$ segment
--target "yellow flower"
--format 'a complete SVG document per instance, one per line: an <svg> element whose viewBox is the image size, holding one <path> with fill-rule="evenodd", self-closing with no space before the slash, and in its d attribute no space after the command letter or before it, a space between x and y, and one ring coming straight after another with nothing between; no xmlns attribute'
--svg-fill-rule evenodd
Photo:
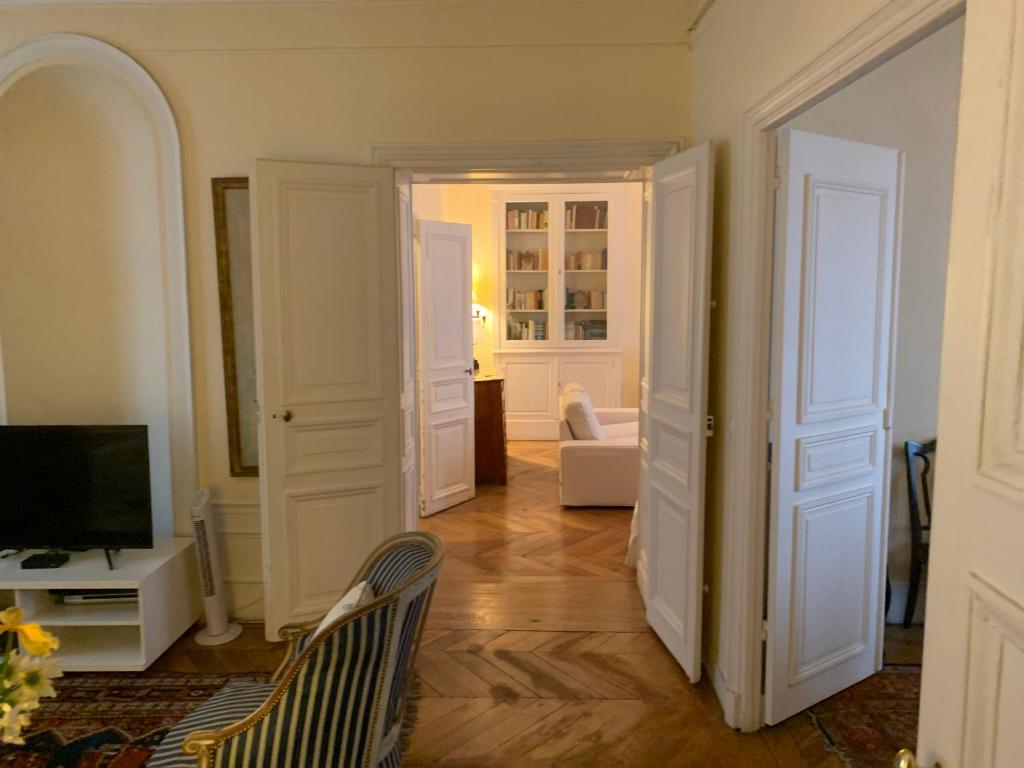
<svg viewBox="0 0 1024 768"><path fill-rule="evenodd" d="M55 660L17 653L13 653L10 662L14 673L15 695L20 703L36 702L41 697L53 697L57 695L51 680L63 676Z"/></svg>
<svg viewBox="0 0 1024 768"><path fill-rule="evenodd" d="M9 744L25 744L24 739L21 735L22 730L30 724L30 717L27 712L34 708L30 705L14 704L0 704L0 740Z"/></svg>
<svg viewBox="0 0 1024 768"><path fill-rule="evenodd" d="M15 606L0 612L0 634L11 631L17 635L20 647L29 653L42 656L48 656L60 647L58 639L51 634L42 629L40 625L32 623L22 623L23 611Z"/></svg>

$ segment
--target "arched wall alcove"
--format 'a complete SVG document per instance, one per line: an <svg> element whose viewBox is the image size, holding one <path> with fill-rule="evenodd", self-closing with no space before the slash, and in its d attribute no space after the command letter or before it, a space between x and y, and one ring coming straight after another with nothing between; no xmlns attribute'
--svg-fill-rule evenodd
<svg viewBox="0 0 1024 768"><path fill-rule="evenodd" d="M196 483L179 145L173 116L162 93L146 72L127 55L100 41L72 35L52 35L30 41L0 57L0 289L0 408L8 423L146 423L149 427L155 535L164 536L188 531L188 508Z"/></svg>

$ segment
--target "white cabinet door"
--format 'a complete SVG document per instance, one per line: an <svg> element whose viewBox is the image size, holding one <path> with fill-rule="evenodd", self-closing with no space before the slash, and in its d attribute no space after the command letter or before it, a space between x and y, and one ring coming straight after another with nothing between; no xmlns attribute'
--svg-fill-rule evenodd
<svg viewBox="0 0 1024 768"><path fill-rule="evenodd" d="M712 148L706 143L654 165L651 195L651 238L646 266L650 273L645 332L647 391L641 393L641 466L640 501L645 517L643 551L647 569L647 620L693 681L700 680L701 614L703 587L704 497L709 311Z"/></svg>
<svg viewBox="0 0 1024 768"><path fill-rule="evenodd" d="M898 151L797 131L783 131L779 139L780 190L777 215L774 283L772 468L765 707L766 722L774 725L880 669L888 437L884 414L889 405L889 371L894 263L899 233L900 160Z"/></svg>
<svg viewBox="0 0 1024 768"><path fill-rule="evenodd" d="M282 624L320 617L335 603L368 553L387 536L401 530L399 415L398 261L395 240L395 181L390 169L256 160L251 174L258 380L262 416L260 426L260 475L266 634L273 640Z"/></svg>
<svg viewBox="0 0 1024 768"><path fill-rule="evenodd" d="M521 354L512 353L495 355L505 381L506 411L506 426L509 440L553 440L558 438L558 418L557 357L552 354Z"/></svg>
<svg viewBox="0 0 1024 768"><path fill-rule="evenodd" d="M425 515L433 514L470 499L475 495L474 414L474 394L472 336L472 272L471 229L470 225L430 221L418 221L419 265L420 364L422 373L424 425Z"/></svg>
<svg viewBox="0 0 1024 768"><path fill-rule="evenodd" d="M1024 369L1024 261L1020 234L1024 225L1024 154L1024 0L968 2L941 368L934 517L930 546L918 754L922 767L939 762L948 768L1010 768L1024 761L1024 558L1024 436L1022 376Z"/></svg>
<svg viewBox="0 0 1024 768"><path fill-rule="evenodd" d="M615 408L621 405L622 377L620 359L618 355L589 355L565 354L559 358L559 390L571 383L579 383L586 389L595 407L600 408Z"/></svg>

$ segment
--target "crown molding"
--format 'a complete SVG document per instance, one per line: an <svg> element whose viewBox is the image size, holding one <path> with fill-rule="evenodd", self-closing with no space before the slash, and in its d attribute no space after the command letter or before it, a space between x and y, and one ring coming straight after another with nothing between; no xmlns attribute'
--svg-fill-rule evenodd
<svg viewBox="0 0 1024 768"><path fill-rule="evenodd" d="M592 173L631 172L676 153L686 145L685 139L632 139L454 143L438 142L379 142L370 145L370 162L375 165L387 165L420 172L448 173L483 172Z"/></svg>

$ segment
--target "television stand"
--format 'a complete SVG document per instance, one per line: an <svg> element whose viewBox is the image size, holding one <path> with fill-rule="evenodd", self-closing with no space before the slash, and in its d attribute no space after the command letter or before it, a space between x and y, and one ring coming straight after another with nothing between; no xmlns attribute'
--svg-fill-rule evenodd
<svg viewBox="0 0 1024 768"><path fill-rule="evenodd" d="M122 550L118 549L114 549L104 548L104 551L109 570L113 571L115 568L112 557L112 553L118 553Z"/></svg>
<svg viewBox="0 0 1024 768"><path fill-rule="evenodd" d="M152 549L124 549L117 555L117 570L110 570L108 559L111 553L94 550L70 553L70 559L63 567L53 570L22 570L20 561L29 556L29 551L0 562L0 589L13 597L13 604L24 610L24 621L39 623L59 639L60 647L55 656L64 671L143 671L195 623L203 610L194 542L191 538L157 538ZM136 600L63 602L60 590L84 593L115 590L136 595Z"/></svg>

